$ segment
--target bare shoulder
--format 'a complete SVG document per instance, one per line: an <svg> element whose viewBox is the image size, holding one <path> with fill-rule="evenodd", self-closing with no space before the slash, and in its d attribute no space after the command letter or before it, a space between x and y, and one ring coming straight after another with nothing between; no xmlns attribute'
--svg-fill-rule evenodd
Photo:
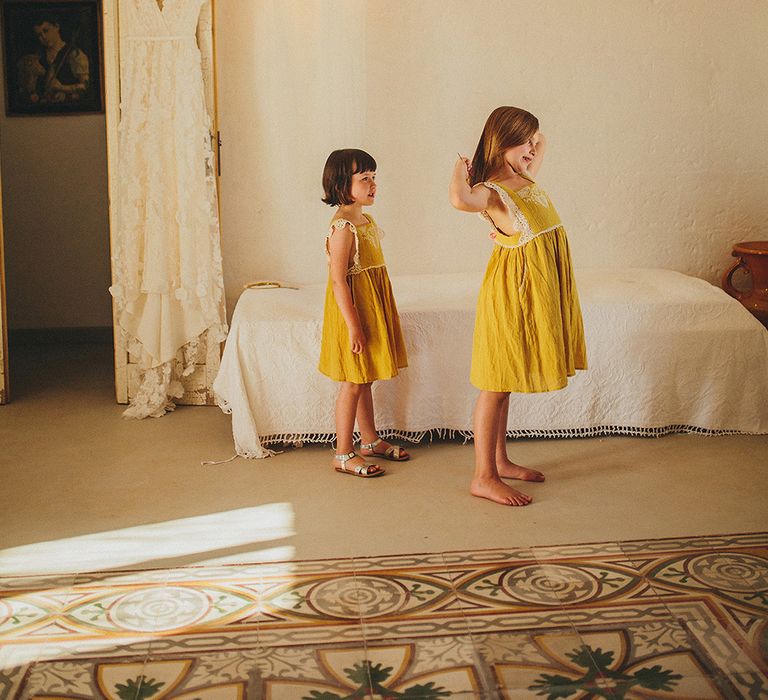
<svg viewBox="0 0 768 700"><path fill-rule="evenodd" d="M478 201L483 200L486 204L492 199L494 195L496 195L495 191L484 182L479 182L472 187L473 194L477 197Z"/></svg>
<svg viewBox="0 0 768 700"><path fill-rule="evenodd" d="M507 208L500 192L494 187L486 185L482 188L486 190L486 205L482 208L485 210L494 211L494 210L506 212Z"/></svg>

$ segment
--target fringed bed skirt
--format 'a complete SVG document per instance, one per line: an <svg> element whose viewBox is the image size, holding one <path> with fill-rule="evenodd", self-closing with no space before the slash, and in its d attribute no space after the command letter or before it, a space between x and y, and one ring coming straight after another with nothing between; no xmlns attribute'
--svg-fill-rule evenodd
<svg viewBox="0 0 768 700"><path fill-rule="evenodd" d="M511 394L507 435L511 438L569 438L614 435L657 437L676 432L701 434L768 433L768 331L735 300L703 280L663 269L623 269L619 270L577 270L576 275L585 327L589 369L572 378L564 390L540 394ZM296 288L247 289L239 299L214 389L220 406L231 415L236 452L243 457L271 457L274 448L284 444L331 443L335 440L334 406L338 385L317 372L325 284ZM394 437L413 442L438 439L472 439L472 412L478 391L468 383L475 307L481 274L470 273L392 277L408 352L409 367L394 379L373 384L377 423L382 437Z"/></svg>

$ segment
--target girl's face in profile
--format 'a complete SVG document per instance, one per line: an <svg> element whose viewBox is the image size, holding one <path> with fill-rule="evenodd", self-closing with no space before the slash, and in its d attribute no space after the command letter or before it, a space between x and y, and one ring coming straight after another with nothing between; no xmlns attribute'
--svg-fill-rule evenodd
<svg viewBox="0 0 768 700"><path fill-rule="evenodd" d="M525 143L511 148L504 152L504 161L517 173L526 172L529 166L536 154L536 146L539 140L539 130Z"/></svg>
<svg viewBox="0 0 768 700"><path fill-rule="evenodd" d="M375 171L364 171L366 172L354 173L351 180L350 193L351 197L356 204L366 205L370 205L374 203L376 188L376 184L375 179L376 175Z"/></svg>

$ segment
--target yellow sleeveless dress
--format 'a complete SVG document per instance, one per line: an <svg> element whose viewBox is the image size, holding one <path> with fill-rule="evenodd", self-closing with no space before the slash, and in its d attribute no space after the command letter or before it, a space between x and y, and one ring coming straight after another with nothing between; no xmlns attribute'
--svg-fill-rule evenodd
<svg viewBox="0 0 768 700"><path fill-rule="evenodd" d="M351 351L347 326L336 301L330 276L326 291L319 371L334 380L360 384L395 377L399 369L407 366L407 356L399 318L381 247L382 232L371 216L365 215L369 223L357 227L344 218L333 221L326 239L326 251L328 255L330 238L336 230L349 225L354 236L355 250L352 264L347 271L347 279L366 339L364 351L356 355Z"/></svg>
<svg viewBox="0 0 768 700"><path fill-rule="evenodd" d="M545 191L527 177L531 183L516 192L494 182L481 183L498 193L508 210L517 232L513 236L506 235L495 227L491 235L496 245L489 262L479 295L474 333L470 381L479 389L500 392L545 392L564 388L577 369L586 369L586 351L582 317L572 270L570 253L566 233L559 216ZM493 223L484 211L481 215Z"/></svg>

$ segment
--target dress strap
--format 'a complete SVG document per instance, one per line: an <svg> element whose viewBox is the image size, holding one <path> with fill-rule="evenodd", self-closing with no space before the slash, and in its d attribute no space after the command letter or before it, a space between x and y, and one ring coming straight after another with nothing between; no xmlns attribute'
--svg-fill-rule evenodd
<svg viewBox="0 0 768 700"><path fill-rule="evenodd" d="M343 218L333 219L329 228L329 233L333 234L333 231L343 228L348 225L353 233L356 235L357 231L356 226L352 222L347 219Z"/></svg>
<svg viewBox="0 0 768 700"><path fill-rule="evenodd" d="M494 182L486 181L479 183L498 193L512 220L515 226L516 231L520 234L520 246L534 237L529 223L525 216L517 205L512 199L506 189ZM483 219L490 220L490 218L486 211L479 213ZM499 232L493 239L500 244L499 235L504 236L503 232Z"/></svg>
<svg viewBox="0 0 768 700"><path fill-rule="evenodd" d="M500 197L511 217L513 216L513 212L516 206L510 197L506 189L505 189L496 183L488 181L485 181L480 184L491 190L496 192Z"/></svg>
<svg viewBox="0 0 768 700"><path fill-rule="evenodd" d="M359 238L357 228L353 223L348 220L343 218L339 218L332 221L327 235L325 244L327 257L330 261L330 239L334 232L347 226L349 227L354 236L355 248L353 259L353 265L349 268L348 273L355 270L359 271L360 267Z"/></svg>

